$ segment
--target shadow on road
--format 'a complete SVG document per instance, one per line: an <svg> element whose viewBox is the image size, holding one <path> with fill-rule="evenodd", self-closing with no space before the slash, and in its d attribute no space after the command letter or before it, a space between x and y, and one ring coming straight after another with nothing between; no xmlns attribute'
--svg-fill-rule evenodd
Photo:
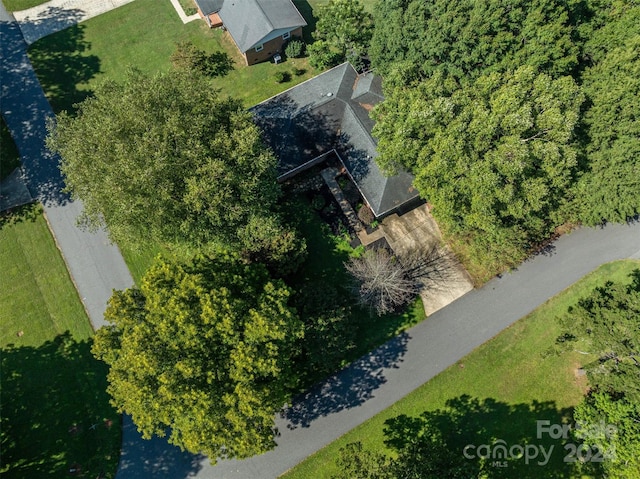
<svg viewBox="0 0 640 479"><path fill-rule="evenodd" d="M70 199L69 195L63 191L64 183L59 167L59 157L48 150L45 145L47 130L46 125L55 118L27 56L26 45L18 24L13 21L0 21L0 26L2 62L0 66L0 75L2 79L1 102L2 114L18 149L25 173L24 177L32 196L48 206L65 205ZM73 69L77 69L80 81L86 81L99 71L99 60L95 57L84 57L79 53L87 48L87 43L83 39L82 28L67 29L59 38L63 46L46 53L36 48L35 56L40 58L45 73L43 81L48 90L52 91L53 98L66 101L75 101L81 99L75 84L70 85L60 75L67 74ZM67 21L77 20L78 12L66 12ZM85 96L91 92L81 92Z"/></svg>
<svg viewBox="0 0 640 479"><path fill-rule="evenodd" d="M308 392L295 399L292 405L281 411L281 416L289 422L287 428L308 427L315 420L321 417L360 405L372 397L375 390L387 381L383 369L397 368L405 353L410 336L406 333L402 333L377 349L371 354L357 360L341 372L324 382L315 386Z"/></svg>
<svg viewBox="0 0 640 479"><path fill-rule="evenodd" d="M123 443L117 477L129 479L146 479L151 478L184 479L196 476L202 467L202 462L206 460L205 456L199 454L195 455L187 452L183 452L179 448L167 443L167 439L155 437L149 440L142 440L129 416L123 416Z"/></svg>
<svg viewBox="0 0 640 479"><path fill-rule="evenodd" d="M50 34L64 30L77 24L85 18L85 12L80 9L69 9L53 6L49 6L44 10L40 11L37 16L32 17L28 16L20 19L21 28L25 41L30 44Z"/></svg>

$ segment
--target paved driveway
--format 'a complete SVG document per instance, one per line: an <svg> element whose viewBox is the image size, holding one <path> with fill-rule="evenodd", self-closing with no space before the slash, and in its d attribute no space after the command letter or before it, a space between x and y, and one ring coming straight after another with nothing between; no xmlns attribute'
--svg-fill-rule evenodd
<svg viewBox="0 0 640 479"><path fill-rule="evenodd" d="M0 109L18 148L24 169L27 184L32 196L43 204L45 216L51 229L94 328L98 330L104 323L103 314L113 289L123 289L131 286L133 281L118 248L109 241L105 231L88 232L77 227L76 219L82 210L81 202L73 201L62 191L64 184L58 165L59 159L45 148L46 121L54 116L26 55L26 46L18 25L0 2L0 30L2 59L0 66Z"/></svg>

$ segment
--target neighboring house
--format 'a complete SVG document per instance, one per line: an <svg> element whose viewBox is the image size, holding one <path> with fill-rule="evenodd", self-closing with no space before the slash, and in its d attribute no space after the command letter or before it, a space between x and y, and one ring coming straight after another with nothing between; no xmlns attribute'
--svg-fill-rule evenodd
<svg viewBox="0 0 640 479"><path fill-rule="evenodd" d="M198 12L211 28L216 27L222 27L227 30L239 50L243 55L248 66L268 60L277 53L281 52L285 43L292 37L302 37L302 29L307 23L294 5L291 0L194 0L198 8Z"/></svg>
<svg viewBox="0 0 640 479"><path fill-rule="evenodd" d="M265 141L272 147L279 160L279 181L284 181L334 155L338 158L377 218L383 217L399 210L407 210L419 202L418 192L412 185L413 177L405 171L387 178L380 170L375 160L377 156L377 143L371 134L374 123L368 114L372 107L383 100L380 77L371 74L359 75L349 63L344 63L261 103L250 109L264 133Z"/></svg>

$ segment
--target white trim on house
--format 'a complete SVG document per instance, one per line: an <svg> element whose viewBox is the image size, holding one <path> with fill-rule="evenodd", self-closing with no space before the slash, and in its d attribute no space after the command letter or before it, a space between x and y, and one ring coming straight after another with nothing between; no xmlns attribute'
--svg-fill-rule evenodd
<svg viewBox="0 0 640 479"><path fill-rule="evenodd" d="M294 28L284 28L275 30L271 32L257 43L252 46L249 50L254 49L258 46L262 44L262 45L274 39L279 37L283 37L286 33L290 33L300 27L296 27Z"/></svg>

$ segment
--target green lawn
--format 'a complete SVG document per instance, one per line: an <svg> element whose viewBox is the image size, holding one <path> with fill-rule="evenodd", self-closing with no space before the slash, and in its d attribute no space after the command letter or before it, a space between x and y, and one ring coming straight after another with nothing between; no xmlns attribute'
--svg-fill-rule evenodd
<svg viewBox="0 0 640 479"><path fill-rule="evenodd" d="M2 0L4 5L8 11L13 12L24 10L47 2L49 0Z"/></svg>
<svg viewBox="0 0 640 479"><path fill-rule="evenodd" d="M150 74L170 68L170 57L177 42L188 40L208 52L225 51L236 61L235 69L226 76L213 80L213 87L218 88L225 94L240 98L246 106L250 106L278 93L316 74L305 59L288 60L278 65L267 63L246 67L231 40L218 29L209 29L203 21L196 21L183 25L169 1L145 0L136 1L40 40L30 47L29 55L47 96L55 112L68 109L89 95L97 83L106 79L121 80L127 68L132 66ZM277 71L293 72L294 67L305 72L300 76L291 75L291 81L280 84L275 82L274 75ZM312 8L307 4L302 11L309 15Z"/></svg>
<svg viewBox="0 0 640 479"><path fill-rule="evenodd" d="M95 477L103 470L108 478L114 478L120 447L120 418L109 405L106 390L106 367L92 357L90 351L92 328L39 208L32 205L0 220L0 292L0 340L2 368L1 444L3 457L0 472L3 477L20 479L29 477L48 478L68 477L71 466L79 465L85 477Z"/></svg>
<svg viewBox="0 0 640 479"><path fill-rule="evenodd" d="M0 180L4 179L7 176L17 167L20 165L19 155L18 151L5 122L3 117L0 116Z"/></svg>
<svg viewBox="0 0 640 479"><path fill-rule="evenodd" d="M629 260L611 263L603 266L546 303L436 377L395 404L315 454L282 477L287 479L302 478L328 478L337 470L335 462L339 449L349 442L361 441L368 449L388 452L383 443L383 429L385 420L402 414L417 416L424 411L432 411L444 408L448 401L456 401L447 408L447 415L456 412L472 427L466 433L467 443L480 444L491 443L491 439L504 438L508 444L542 443L536 439L536 420L548 419L552 423L570 420L572 408L580 401L587 387L584 377L576 377L575 372L585 358L577 353L546 356L542 354L553 344L560 330L556 318L597 285L603 284L606 280L625 281L632 270L640 266L640 261ZM553 458L546 467L517 465L504 477L539 478L580 477L580 474L562 461L565 451L556 440ZM483 405L475 409L468 404L477 401ZM449 416L445 424L453 422Z"/></svg>

